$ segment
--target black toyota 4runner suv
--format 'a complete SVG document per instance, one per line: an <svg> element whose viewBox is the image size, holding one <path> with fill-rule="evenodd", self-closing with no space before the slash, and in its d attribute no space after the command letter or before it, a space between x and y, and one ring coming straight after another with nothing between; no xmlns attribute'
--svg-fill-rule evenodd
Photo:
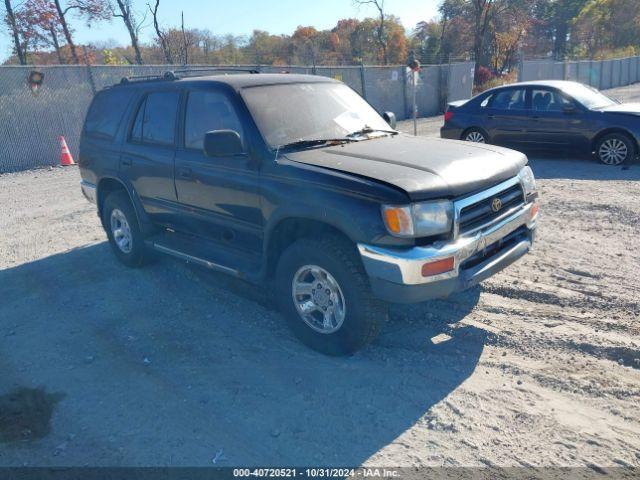
<svg viewBox="0 0 640 480"><path fill-rule="evenodd" d="M394 114L380 115L350 87L326 77L285 74L215 74L201 77L172 74L156 79L131 79L97 93L88 112L81 137L79 162L84 195L95 203L115 256L128 267L141 266L153 250L271 287L293 331L307 346L334 356L352 352L373 339L387 315L387 302L422 302L471 287L515 261L532 247L538 209L535 180L524 155L513 150L465 142L407 136L396 131Z"/></svg>

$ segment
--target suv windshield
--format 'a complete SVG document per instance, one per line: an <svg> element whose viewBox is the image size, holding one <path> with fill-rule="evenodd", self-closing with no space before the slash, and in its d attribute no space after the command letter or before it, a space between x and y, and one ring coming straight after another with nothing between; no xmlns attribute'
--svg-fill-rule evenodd
<svg viewBox="0 0 640 480"><path fill-rule="evenodd" d="M307 140L340 139L356 132L363 133L381 131L389 132L390 127L376 111L354 91L345 85L337 83L301 83L297 84L282 84L247 88L242 91L242 95L262 135L271 148L277 148L281 146Z"/></svg>
<svg viewBox="0 0 640 480"><path fill-rule="evenodd" d="M563 87L563 91L570 96L589 109L596 109L605 107L615 105L615 101L605 95L594 89L578 83L572 83Z"/></svg>

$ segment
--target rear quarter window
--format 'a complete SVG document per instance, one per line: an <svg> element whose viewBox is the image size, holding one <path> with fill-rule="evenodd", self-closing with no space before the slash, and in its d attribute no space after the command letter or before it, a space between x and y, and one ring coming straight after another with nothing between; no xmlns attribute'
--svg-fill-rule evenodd
<svg viewBox="0 0 640 480"><path fill-rule="evenodd" d="M111 139L115 136L124 115L126 109L134 94L134 91L122 89L98 93L94 98L86 116L84 130L86 134Z"/></svg>

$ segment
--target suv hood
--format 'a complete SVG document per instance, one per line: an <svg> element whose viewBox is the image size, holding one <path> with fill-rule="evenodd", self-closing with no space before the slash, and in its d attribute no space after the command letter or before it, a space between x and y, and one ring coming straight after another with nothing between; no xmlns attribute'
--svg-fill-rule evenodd
<svg viewBox="0 0 640 480"><path fill-rule="evenodd" d="M488 188L517 175L520 168L527 164L527 157L520 152L500 147L459 141L420 137L399 134L392 137L385 137L318 149L287 153L286 157L292 161L358 175L390 184L405 191L412 200L423 200L436 198L452 198Z"/></svg>
<svg viewBox="0 0 640 480"><path fill-rule="evenodd" d="M597 110L599 111L611 113L619 113L632 114L640 116L640 103L624 103L602 108Z"/></svg>

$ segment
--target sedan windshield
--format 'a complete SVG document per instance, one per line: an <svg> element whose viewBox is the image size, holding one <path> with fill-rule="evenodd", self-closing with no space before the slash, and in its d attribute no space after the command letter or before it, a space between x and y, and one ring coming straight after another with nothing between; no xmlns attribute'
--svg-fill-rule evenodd
<svg viewBox="0 0 640 480"><path fill-rule="evenodd" d="M390 127L376 111L354 91L345 85L337 83L298 83L251 87L243 90L242 95L262 135L272 149L293 144L301 145L307 142L318 142L323 140L338 141L342 139L346 141L353 141L350 135L389 131Z"/></svg>
<svg viewBox="0 0 640 480"><path fill-rule="evenodd" d="M578 83L572 83L564 87L563 86L563 91L570 96L589 109L598 109L614 105L617 103L610 98L596 90Z"/></svg>

